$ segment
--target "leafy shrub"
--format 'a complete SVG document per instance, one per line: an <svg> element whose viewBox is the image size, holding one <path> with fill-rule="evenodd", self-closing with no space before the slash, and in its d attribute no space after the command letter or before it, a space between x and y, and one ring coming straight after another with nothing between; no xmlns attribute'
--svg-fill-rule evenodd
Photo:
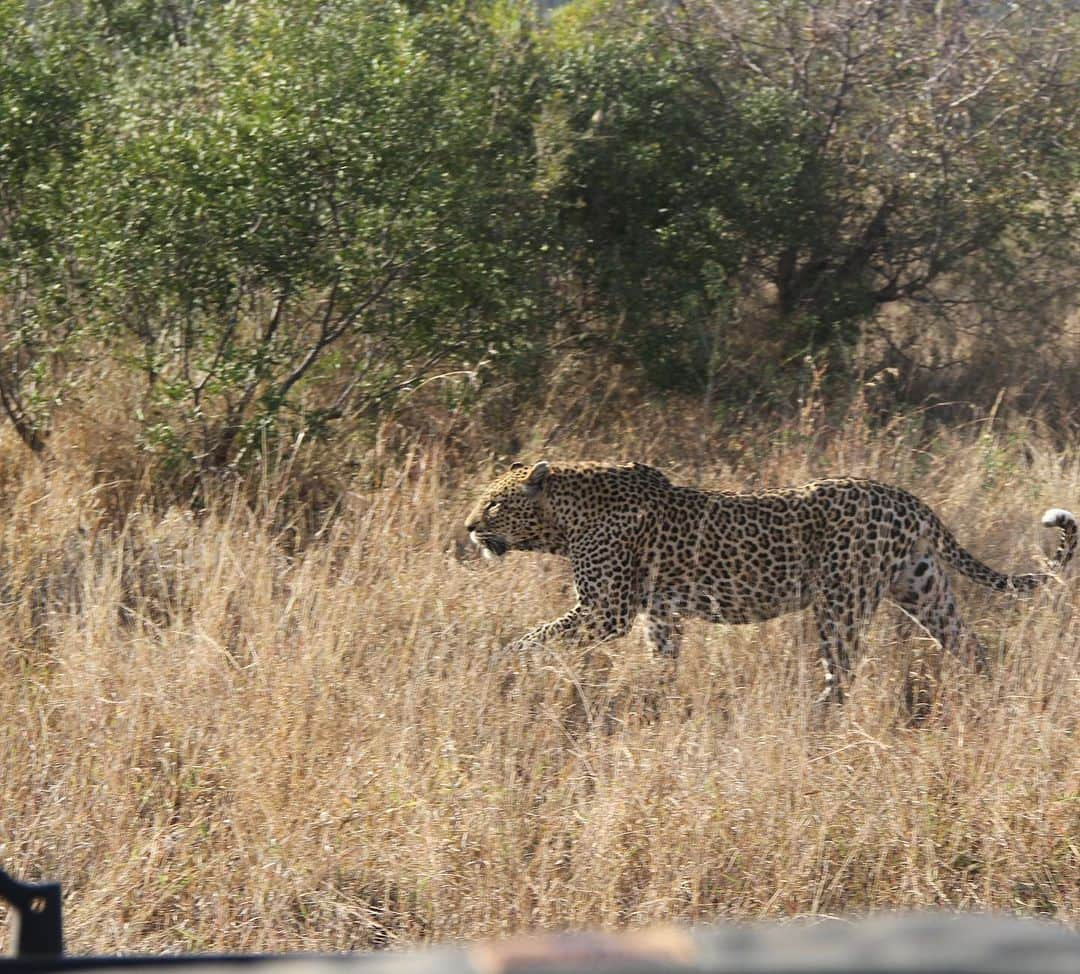
<svg viewBox="0 0 1080 974"><path fill-rule="evenodd" d="M474 360L503 335L502 322L531 320L530 290L536 277L535 216L529 205L530 48L466 4L440 4L416 13L395 1L232 6L210 21L199 43L134 63L110 105L111 119L84 158L79 254L94 283L100 327L136 344L132 359L146 376L160 437L212 466L230 462L281 425L312 431L385 398L445 359Z"/></svg>

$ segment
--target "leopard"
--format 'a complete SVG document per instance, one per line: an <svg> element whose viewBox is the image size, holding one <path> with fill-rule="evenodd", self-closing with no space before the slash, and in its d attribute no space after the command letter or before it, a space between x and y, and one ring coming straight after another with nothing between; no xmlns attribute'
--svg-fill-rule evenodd
<svg viewBox="0 0 1080 974"><path fill-rule="evenodd" d="M922 500L902 488L859 477L820 479L799 486L735 492L676 485L660 470L646 464L540 460L530 466L517 461L482 490L464 525L470 539L486 557L499 559L511 551L546 553L570 559L577 602L565 614L531 629L503 649L527 658L556 638L580 646L626 636L638 616L645 616L645 641L658 658L677 661L687 618L727 624L757 623L800 610L812 610L825 684L816 702L843 701L863 630L883 600L895 604L946 650L985 672L989 664L986 646L960 616L948 569L1000 593L1028 593L1058 578L1077 550L1078 520L1070 511L1054 507L1043 514L1042 525L1059 530L1058 546L1048 571L1009 575L989 567L962 547L940 517Z"/></svg>

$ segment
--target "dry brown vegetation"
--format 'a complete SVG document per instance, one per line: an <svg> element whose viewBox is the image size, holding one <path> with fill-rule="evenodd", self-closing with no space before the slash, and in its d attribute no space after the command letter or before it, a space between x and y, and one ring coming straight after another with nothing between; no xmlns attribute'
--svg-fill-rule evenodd
<svg viewBox="0 0 1080 974"><path fill-rule="evenodd" d="M29 462L10 430L0 438L0 754L0 864L25 877L51 876L65 883L67 935L71 951L364 949L534 929L833 914L911 907L1010 910L1080 923L1080 634L1076 576L1028 601L1008 601L958 583L964 607L996 659L991 677L980 678L881 611L870 634L850 701L817 728L808 713L817 678L810 627L798 615L756 627L692 626L671 684L638 634L579 656L555 650L523 673L496 652L501 642L563 609L570 596L566 564L522 553L490 566L467 550L459 525L476 485L490 475L499 444L458 423L454 434L430 433L402 452L357 454L337 505L318 518L298 514L301 473L286 466L235 489L224 486L202 511L148 501L101 465L109 431L54 433L53 459ZM812 405L788 427L719 428L681 410L639 409L607 424L602 397L562 421L530 415L518 421L521 455L647 458L680 479L730 489L841 472L872 475L914 489L944 516L967 546L999 568L1028 568L1055 542L1037 524L1043 508L1080 504L1080 458L1030 426L989 419L930 434L915 418L872 428L858 410L830 426Z"/></svg>

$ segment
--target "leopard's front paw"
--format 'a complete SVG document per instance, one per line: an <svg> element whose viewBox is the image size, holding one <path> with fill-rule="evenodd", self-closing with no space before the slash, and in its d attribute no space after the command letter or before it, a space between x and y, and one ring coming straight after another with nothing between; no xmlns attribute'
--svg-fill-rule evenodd
<svg viewBox="0 0 1080 974"><path fill-rule="evenodd" d="M503 646L499 653L500 657L506 659L514 659L524 665L534 658L543 645L540 641L528 636L523 636Z"/></svg>

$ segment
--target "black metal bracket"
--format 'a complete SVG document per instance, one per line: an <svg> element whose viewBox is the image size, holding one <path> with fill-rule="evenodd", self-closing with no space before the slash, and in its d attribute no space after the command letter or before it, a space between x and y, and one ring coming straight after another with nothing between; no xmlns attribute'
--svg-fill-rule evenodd
<svg viewBox="0 0 1080 974"><path fill-rule="evenodd" d="M63 953L63 935L61 889L59 883L29 884L18 882L0 868L0 897L12 907L14 955L21 958L42 957L60 957Z"/></svg>

